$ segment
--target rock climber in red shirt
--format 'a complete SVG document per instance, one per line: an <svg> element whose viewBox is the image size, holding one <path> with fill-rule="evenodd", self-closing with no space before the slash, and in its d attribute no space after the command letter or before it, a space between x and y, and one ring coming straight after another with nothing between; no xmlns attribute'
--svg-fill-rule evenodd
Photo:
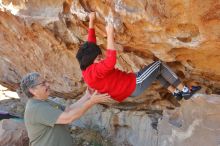
<svg viewBox="0 0 220 146"><path fill-rule="evenodd" d="M102 54L100 49L96 43L96 39L94 27L95 17L96 19L95 12L91 12L89 15L89 19L88 41L83 44L79 49L76 56L81 68L83 77L85 81L89 87L94 89L101 93L107 93L115 100L121 102L125 99L130 96L132 97L140 95L143 91L151 85L153 81L159 80L163 87L167 88L176 98L177 100L181 100L183 98L186 100L190 98L193 94L201 88L200 86L194 86L190 89L189 87L183 85L180 80L174 72L164 63L160 61L156 61L142 69L136 73L127 73L115 68L116 60L116 50L114 44L114 29L112 24L108 23L106 27L107 37L107 50L106 54L105 59L101 59Z"/></svg>

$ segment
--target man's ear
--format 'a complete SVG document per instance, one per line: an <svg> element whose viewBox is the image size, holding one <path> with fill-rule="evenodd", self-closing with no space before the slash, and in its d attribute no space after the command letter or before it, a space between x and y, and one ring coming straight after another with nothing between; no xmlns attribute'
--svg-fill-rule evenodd
<svg viewBox="0 0 220 146"><path fill-rule="evenodd" d="M31 94L35 95L35 93L34 89L30 88L29 91Z"/></svg>

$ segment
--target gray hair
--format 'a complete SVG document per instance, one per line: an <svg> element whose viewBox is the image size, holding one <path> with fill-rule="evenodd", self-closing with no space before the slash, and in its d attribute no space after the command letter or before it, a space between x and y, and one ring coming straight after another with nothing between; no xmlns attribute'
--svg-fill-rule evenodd
<svg viewBox="0 0 220 146"><path fill-rule="evenodd" d="M34 95L31 93L30 93L29 89L32 88L37 85L37 80L40 76L40 74L36 72L31 72L33 73L30 73L24 76L21 81L20 86L22 91L28 98L32 98Z"/></svg>

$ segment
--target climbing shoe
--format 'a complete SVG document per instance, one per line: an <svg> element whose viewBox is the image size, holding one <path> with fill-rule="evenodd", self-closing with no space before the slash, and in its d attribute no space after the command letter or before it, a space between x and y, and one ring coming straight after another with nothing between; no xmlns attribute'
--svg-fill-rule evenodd
<svg viewBox="0 0 220 146"><path fill-rule="evenodd" d="M181 92L174 92L173 95L178 101L182 100L183 97L182 96Z"/></svg>
<svg viewBox="0 0 220 146"><path fill-rule="evenodd" d="M182 97L186 100L190 99L195 93L201 89L201 86L191 86L190 90L189 90L186 92L181 91L180 94L181 92Z"/></svg>

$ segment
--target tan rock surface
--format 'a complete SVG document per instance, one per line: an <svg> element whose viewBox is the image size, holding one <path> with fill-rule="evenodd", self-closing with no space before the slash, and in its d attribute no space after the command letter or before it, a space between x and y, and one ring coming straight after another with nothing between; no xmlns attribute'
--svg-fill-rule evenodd
<svg viewBox="0 0 220 146"><path fill-rule="evenodd" d="M98 40L98 44L104 49L106 45L105 30L105 21L114 21L116 32L117 32L116 39L118 51L118 67L126 71L136 71L140 68L156 59L160 59L168 63L186 83L197 82L205 86L202 92L213 93L219 93L220 81L220 30L219 1L213 0L204 1L200 0L193 1L171 0L166 1L152 0L135 1L129 0L117 0L111 1L107 0L103 1L91 0L67 1L62 9L62 1L55 0L39 1L29 0L25 1L3 0L1 6L5 9L13 7L16 11L17 17L5 12L0 12L0 28L1 34L0 49L1 57L0 62L1 66L0 79L1 84L6 85L12 89L16 88L21 76L31 71L37 71L45 75L52 83L52 90L61 95L73 98L82 93L86 86L82 82L79 67L75 58L75 54L80 43L86 40L86 29L88 28L87 15L89 11L97 11L97 23L96 27ZM159 87L155 85L152 89L157 92Z"/></svg>

